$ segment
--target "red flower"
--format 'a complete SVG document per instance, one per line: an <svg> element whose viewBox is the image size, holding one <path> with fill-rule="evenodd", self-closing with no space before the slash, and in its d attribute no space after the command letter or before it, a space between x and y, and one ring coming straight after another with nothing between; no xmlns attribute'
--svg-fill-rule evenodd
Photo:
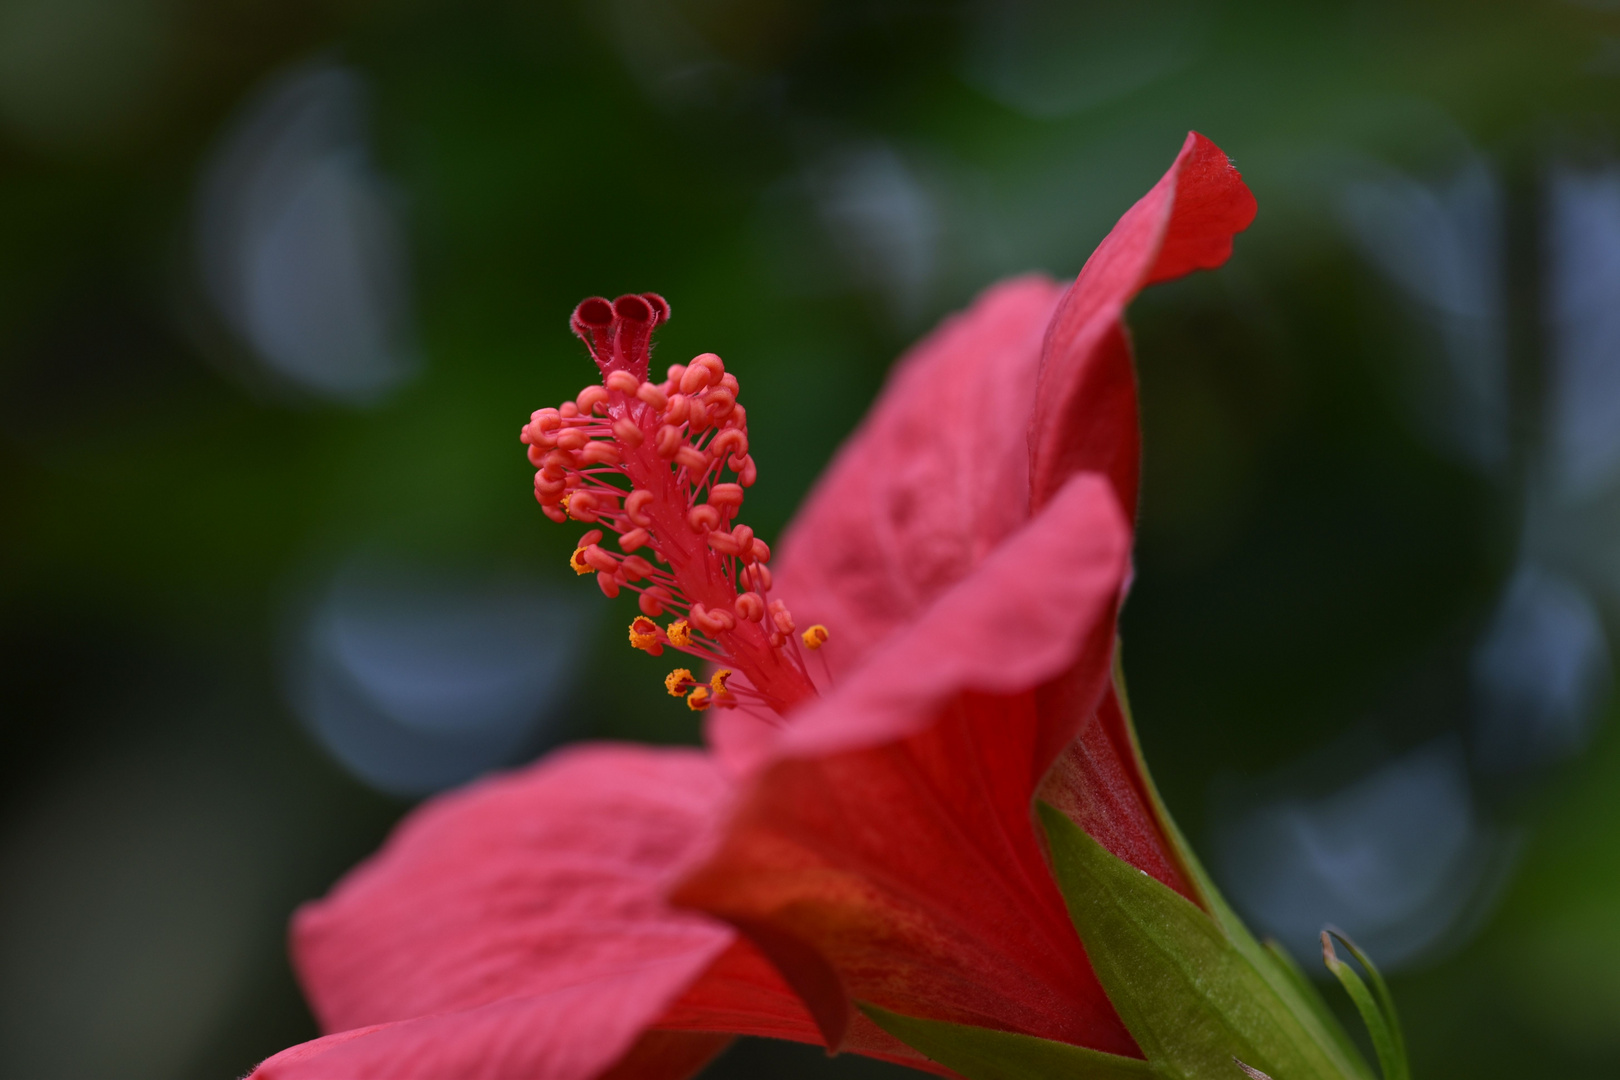
<svg viewBox="0 0 1620 1080"><path fill-rule="evenodd" d="M793 523L778 559L734 518L755 475L737 383L709 353L648 383L648 338L669 309L657 296L585 301L574 317L605 378L561 410L541 410L525 431L543 508L619 532L619 555L588 533L573 561L611 596L626 587L642 593L631 642L655 654L675 646L729 668L704 684L678 668L668 685L707 713L710 751L584 745L433 801L409 817L380 853L295 918L293 955L327 1036L269 1059L258 1078L457 1077L679 1077L691 1073L738 1032L810 1041L941 1071L853 1009L856 1000L902 1014L1014 1031L1131 1056L1141 1056L1093 973L1049 871L1030 811L1037 791L1115 853L1188 897L1195 895L1156 817L1110 677L1117 607L1126 584L1139 468L1135 384L1122 312L1141 287L1224 262L1255 201L1219 148L1193 133L1165 177L1122 218L1069 288L1032 276L996 285L913 350Z"/></svg>

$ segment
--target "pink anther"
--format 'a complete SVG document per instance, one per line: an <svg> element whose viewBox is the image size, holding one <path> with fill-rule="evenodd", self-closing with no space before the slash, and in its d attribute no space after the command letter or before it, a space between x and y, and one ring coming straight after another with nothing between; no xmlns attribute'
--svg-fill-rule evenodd
<svg viewBox="0 0 1620 1080"><path fill-rule="evenodd" d="M546 448L538 445L531 444L527 446L526 455L531 465L536 467L540 467L544 459L544 455L548 452Z"/></svg>
<svg viewBox="0 0 1620 1080"><path fill-rule="evenodd" d="M618 543L621 549L626 552L632 552L647 544L651 538L648 530L644 528L637 528L626 532L619 537Z"/></svg>
<svg viewBox="0 0 1620 1080"><path fill-rule="evenodd" d="M754 564L744 567L741 576L745 586L755 591L762 592L768 592L772 585L772 575L768 568L756 561Z"/></svg>
<svg viewBox="0 0 1620 1080"><path fill-rule="evenodd" d="M743 556L746 562L754 562L754 555L752 545L754 538L754 530L747 525L739 524L732 529L732 536L739 555Z"/></svg>
<svg viewBox="0 0 1620 1080"><path fill-rule="evenodd" d="M673 459L684 444L684 436L680 429L670 424L666 424L659 429L655 439L655 449L658 455L665 459Z"/></svg>
<svg viewBox="0 0 1620 1080"><path fill-rule="evenodd" d="M581 538L576 546L580 548L586 548L600 543L604 536L603 530L597 529L593 529L586 532Z"/></svg>
<svg viewBox="0 0 1620 1080"><path fill-rule="evenodd" d="M635 391L636 397L657 411L662 412L667 408L669 400L668 395L656 385L650 382L642 382Z"/></svg>
<svg viewBox="0 0 1620 1080"><path fill-rule="evenodd" d="M795 625L791 614L782 600L772 601L769 607L772 622L781 633L785 635L794 633Z"/></svg>
<svg viewBox="0 0 1620 1080"><path fill-rule="evenodd" d="M635 376L624 370L619 370L609 373L604 380L605 389L628 395L634 395L639 387L639 381Z"/></svg>
<svg viewBox="0 0 1620 1080"><path fill-rule="evenodd" d="M638 581L651 575L653 571L652 565L645 559L637 555L628 555L621 562L619 572L630 581Z"/></svg>
<svg viewBox="0 0 1620 1080"><path fill-rule="evenodd" d="M568 508L569 515L576 520L584 522L593 522L597 520L597 509L593 495L588 492L576 492L569 497Z"/></svg>
<svg viewBox="0 0 1620 1080"><path fill-rule="evenodd" d="M733 470L737 472L736 466L748 453L749 445L746 433L736 428L729 428L718 433L706 448L706 453L713 459L718 461L728 454L732 455Z"/></svg>
<svg viewBox="0 0 1620 1080"><path fill-rule="evenodd" d="M756 593L750 591L739 595L734 605L734 609L739 618L749 621L761 621L765 615L766 607L763 598Z"/></svg>
<svg viewBox="0 0 1620 1080"><path fill-rule="evenodd" d="M723 387L714 387L707 391L704 397L710 416L716 419L724 419L732 410L735 404L735 395Z"/></svg>
<svg viewBox="0 0 1620 1080"><path fill-rule="evenodd" d="M627 495L624 501L624 510L631 522L643 530L649 529L653 523L651 518L646 515L645 511L654 498L652 491L638 489Z"/></svg>
<svg viewBox="0 0 1620 1080"><path fill-rule="evenodd" d="M641 446L644 440L644 436L639 426L633 421L627 418L623 418L614 422L612 426L614 437L620 442L632 449Z"/></svg>
<svg viewBox="0 0 1620 1080"><path fill-rule="evenodd" d="M744 459L742 470L737 470L737 482L745 488L752 487L757 480L757 468L753 459L750 455Z"/></svg>
<svg viewBox="0 0 1620 1080"><path fill-rule="evenodd" d="M680 364L671 364L666 370L666 381L678 387L686 369L686 365Z"/></svg>
<svg viewBox="0 0 1620 1080"><path fill-rule="evenodd" d="M584 547L581 557L584 562L600 573L611 575L618 570L618 564L612 555L596 544Z"/></svg>
<svg viewBox="0 0 1620 1080"><path fill-rule="evenodd" d="M573 401L562 402L558 409L559 416L564 419L570 419L577 418L580 414L578 407Z"/></svg>
<svg viewBox="0 0 1620 1080"><path fill-rule="evenodd" d="M599 384L588 386L580 391L575 400L576 406L581 414L589 417L597 406L606 403L609 397L608 389L604 386Z"/></svg>
<svg viewBox="0 0 1620 1080"><path fill-rule="evenodd" d="M690 621L705 633L711 636L733 629L737 622L730 613L722 610L709 610L700 604L693 604L689 614Z"/></svg>
<svg viewBox="0 0 1620 1080"><path fill-rule="evenodd" d="M621 461L621 455L617 447L609 442L601 440L592 440L579 453L579 459L582 464L591 465L595 464L618 465Z"/></svg>
<svg viewBox="0 0 1620 1080"><path fill-rule="evenodd" d="M768 544L761 539L755 538L752 542L752 549L755 562L759 564L763 564L768 563L771 557L771 550Z"/></svg>
<svg viewBox="0 0 1620 1080"><path fill-rule="evenodd" d="M620 589L620 584L612 575L605 573L597 573L596 579L600 589L611 600L618 596Z"/></svg>
<svg viewBox="0 0 1620 1080"><path fill-rule="evenodd" d="M718 382L724 373L724 367L719 355L705 352L692 360L681 377L680 388L683 393L692 394Z"/></svg>
<svg viewBox="0 0 1620 1080"><path fill-rule="evenodd" d="M561 479L547 479L543 471L536 473L534 484L537 496L554 495L560 495L566 488L566 482Z"/></svg>
<svg viewBox="0 0 1620 1080"><path fill-rule="evenodd" d="M732 483L719 483L711 486L707 502L714 505L734 509L741 506L744 498L744 492L740 485Z"/></svg>
<svg viewBox="0 0 1620 1080"><path fill-rule="evenodd" d="M590 440L588 435L582 430L575 428L563 431L557 437L557 445L560 450L571 452L581 449Z"/></svg>
<svg viewBox="0 0 1620 1080"><path fill-rule="evenodd" d="M638 606L642 613L650 617L657 617L663 613L665 607L672 599L670 592L662 586L652 585L643 590L638 601Z"/></svg>
<svg viewBox="0 0 1620 1080"><path fill-rule="evenodd" d="M556 523L561 524L567 521L567 515L560 507L553 503L547 503L542 498L541 505L542 512L551 520ZM541 498L538 493L536 498Z"/></svg>
<svg viewBox="0 0 1620 1080"><path fill-rule="evenodd" d="M740 549L734 537L730 533L718 530L707 533L705 540L708 545L722 555L733 556L739 554Z"/></svg>
<svg viewBox="0 0 1620 1080"><path fill-rule="evenodd" d="M690 445L681 445L674 454L674 462L678 465L683 466L694 473L700 475L707 469L708 461L703 453Z"/></svg>
<svg viewBox="0 0 1620 1080"><path fill-rule="evenodd" d="M690 431L694 436L713 426L713 422L706 406L702 399L693 397L688 399L688 414L686 420Z"/></svg>
<svg viewBox="0 0 1620 1080"><path fill-rule="evenodd" d="M705 504L701 504L691 508L688 512L687 517L688 522L693 531L701 533L708 532L718 528L721 522L720 512L715 507Z"/></svg>

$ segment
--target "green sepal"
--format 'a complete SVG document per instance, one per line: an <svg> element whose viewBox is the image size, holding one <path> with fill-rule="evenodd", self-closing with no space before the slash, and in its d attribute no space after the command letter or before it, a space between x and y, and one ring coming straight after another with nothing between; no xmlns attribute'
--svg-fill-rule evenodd
<svg viewBox="0 0 1620 1080"><path fill-rule="evenodd" d="M857 1003L862 1012L881 1028L934 1061L971 1080L1157 1080L1158 1075L1146 1061L1031 1036L901 1015L867 1003Z"/></svg>
<svg viewBox="0 0 1620 1080"><path fill-rule="evenodd" d="M1038 801L1037 810L1049 840L1054 872L1091 963L1108 996L1155 1071L1166 1080L1216 1080L1233 1075L1233 1057L1270 1075L1291 1080L1343 1080L1364 1075L1359 1062L1347 1059L1309 1014L1301 1015L1212 916L1148 875L1116 857L1054 807ZM1280 970L1273 977L1289 982Z"/></svg>
<svg viewBox="0 0 1620 1080"><path fill-rule="evenodd" d="M1378 1056L1384 1080L1410 1080L1410 1071L1403 1037L1395 1010L1393 999L1383 978L1368 956L1347 937L1335 929L1329 928L1321 933L1324 964L1345 989L1363 1020ZM1376 998L1353 967L1338 958L1332 944L1334 937L1342 942L1367 971L1376 988Z"/></svg>
<svg viewBox="0 0 1620 1080"><path fill-rule="evenodd" d="M1222 930L1230 943L1251 963L1285 1006L1299 1018L1317 1044L1332 1044L1328 1054L1337 1061L1340 1075L1358 1080L1373 1080L1373 1072L1359 1049L1316 985L1305 976L1294 959L1273 942L1262 946L1228 904L1201 863L1160 795L1141 749L1124 676L1121 647L1115 649L1113 680L1135 764L1143 781L1151 810L1189 881L1198 901Z"/></svg>

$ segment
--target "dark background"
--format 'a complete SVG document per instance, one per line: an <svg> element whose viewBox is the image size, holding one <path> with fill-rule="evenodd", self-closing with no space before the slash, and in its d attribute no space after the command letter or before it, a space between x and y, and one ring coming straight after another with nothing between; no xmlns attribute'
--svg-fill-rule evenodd
<svg viewBox="0 0 1620 1080"><path fill-rule="evenodd" d="M956 4L790 0L610 0L573 4L199 0L5 0L0 5L0 507L0 1076L224 1078L315 1032L284 958L285 918L370 850L416 798L573 737L695 740L693 719L661 693L662 666L624 647L628 600L609 605L564 566L576 533L539 515L516 431L532 409L570 396L594 374L565 319L581 296L656 289L673 301L665 357L717 350L741 379L761 474L749 521L771 539L909 342L996 277L1033 268L1071 276L1118 215L1161 174L1192 127L1234 156L1262 208L1227 269L1152 290L1134 308L1147 463L1135 590L1125 618L1126 663L1145 749L1174 809L1238 906L1315 968L1310 934L1326 918L1347 927L1395 972L1419 1076L1613 1076L1620 1067L1620 737L1608 706L1620 562L1620 5L1585 3L977 0ZM715 1067L727 1075L879 1075L883 1066L747 1042Z"/></svg>

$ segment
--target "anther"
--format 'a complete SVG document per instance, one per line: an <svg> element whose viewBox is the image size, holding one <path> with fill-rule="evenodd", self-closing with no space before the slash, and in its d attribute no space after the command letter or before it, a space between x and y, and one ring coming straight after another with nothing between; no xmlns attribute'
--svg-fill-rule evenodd
<svg viewBox="0 0 1620 1080"><path fill-rule="evenodd" d="M639 527L628 531L619 537L618 543L621 549L627 552L632 552L647 544L651 538L648 529Z"/></svg>
<svg viewBox="0 0 1620 1080"><path fill-rule="evenodd" d="M673 459L684 445L684 436L678 427L666 423L659 430L655 438L655 449L659 456L665 459Z"/></svg>
<svg viewBox="0 0 1620 1080"><path fill-rule="evenodd" d="M806 647L813 651L819 649L829 639L829 634L825 626L820 624L814 624L803 633L802 638Z"/></svg>
<svg viewBox="0 0 1620 1080"><path fill-rule="evenodd" d="M773 623L781 634L791 634L796 628L790 612L783 601L777 600L768 605Z"/></svg>
<svg viewBox="0 0 1620 1080"><path fill-rule="evenodd" d="M620 585L613 575L599 572L596 577L599 588L608 599L615 599L619 595Z"/></svg>
<svg viewBox="0 0 1620 1080"><path fill-rule="evenodd" d="M665 677L664 684L670 696L679 697L683 696L698 683L689 669L677 668L671 672Z"/></svg>
<svg viewBox="0 0 1620 1080"><path fill-rule="evenodd" d="M569 564L579 576L594 572L593 568L585 561L584 556L587 549L586 546L576 547L569 560Z"/></svg>
<svg viewBox="0 0 1620 1080"><path fill-rule="evenodd" d="M583 560L597 571L612 575L618 568L618 564L614 557L596 544L592 544L583 549Z"/></svg>
<svg viewBox="0 0 1620 1080"><path fill-rule="evenodd" d="M689 709L700 712L710 708L712 692L707 685L699 685L692 689L686 698Z"/></svg>
<svg viewBox="0 0 1620 1080"><path fill-rule="evenodd" d="M659 387L650 382L642 382L635 392L637 398L657 411L662 412L668 407L669 398Z"/></svg>
<svg viewBox="0 0 1620 1080"><path fill-rule="evenodd" d="M723 707L735 707L737 703L735 695L730 692L726 682L734 673L729 669L720 669L711 677L709 685L712 693L712 704Z"/></svg>
<svg viewBox="0 0 1620 1080"><path fill-rule="evenodd" d="M741 506L744 498L744 489L739 485L732 483L719 483L711 486L707 500L710 504L734 509Z"/></svg>
<svg viewBox="0 0 1620 1080"><path fill-rule="evenodd" d="M680 619L671 623L666 629L666 637L672 644L683 648L691 645L692 639L690 623L685 619Z"/></svg>
<svg viewBox="0 0 1620 1080"><path fill-rule="evenodd" d="M645 511L654 498L653 492L645 490L636 490L626 496L623 504L625 513L632 523L642 529L649 529L653 523L652 519L646 515Z"/></svg>
<svg viewBox="0 0 1620 1080"><path fill-rule="evenodd" d="M737 471L737 481L742 487L747 488L753 486L757 479L757 468L752 455L745 457L742 469Z"/></svg>
<svg viewBox="0 0 1620 1080"><path fill-rule="evenodd" d="M721 522L720 510L705 503L691 508L688 512L687 517L688 523L694 532L707 532L718 528Z"/></svg>
<svg viewBox="0 0 1620 1080"><path fill-rule="evenodd" d="M668 590L658 585L651 585L642 591L638 599L638 606L645 615L655 618L664 613L664 607L672 598Z"/></svg>
<svg viewBox="0 0 1620 1080"><path fill-rule="evenodd" d="M740 471L739 467L748 454L748 440L746 434L737 428L729 428L716 435L706 448L707 454L716 461L722 461L726 455L730 454L733 471Z"/></svg>
<svg viewBox="0 0 1620 1080"><path fill-rule="evenodd" d="M734 605L737 615L744 620L757 622L762 620L766 611L766 606L764 600L759 594L750 591L739 595Z"/></svg>
<svg viewBox="0 0 1620 1080"><path fill-rule="evenodd" d="M663 411L665 421L672 425L678 425L685 422L689 417L691 404L689 398L682 394L677 393L669 396L667 406Z"/></svg>
<svg viewBox="0 0 1620 1080"><path fill-rule="evenodd" d="M604 385L597 384L588 386L579 392L575 400L576 406L581 414L590 416L598 405L605 404L609 397L608 389Z"/></svg>
<svg viewBox="0 0 1620 1080"><path fill-rule="evenodd" d="M646 616L638 616L629 626L629 640L632 647L645 651L654 656L660 655L662 651L662 644L659 638L659 626Z"/></svg>
<svg viewBox="0 0 1620 1080"><path fill-rule="evenodd" d="M767 567L756 562L754 564L746 566L740 571L739 577L745 587L757 592L766 592L771 588L772 580L771 574Z"/></svg>
<svg viewBox="0 0 1620 1080"><path fill-rule="evenodd" d="M623 574L628 580L635 581L651 576L653 569L652 565L645 559L636 555L628 555L621 562L619 572Z"/></svg>
<svg viewBox="0 0 1620 1080"><path fill-rule="evenodd" d="M559 450L566 452L578 451L590 441L589 436L583 431L575 428L563 431L557 437L557 445Z"/></svg>
<svg viewBox="0 0 1620 1080"><path fill-rule="evenodd" d="M616 439L633 449L641 446L644 440L644 436L639 426L627 417L614 422L612 426L613 433Z"/></svg>
<svg viewBox="0 0 1620 1080"><path fill-rule="evenodd" d="M683 466L695 473L701 473L707 469L708 461L703 453L688 444L680 446L672 458L677 465Z"/></svg>
<svg viewBox="0 0 1620 1080"><path fill-rule="evenodd" d="M589 443L579 451L579 459L582 464L590 465L594 464L617 465L621 462L621 455L617 447L607 441L597 440Z"/></svg>
<svg viewBox="0 0 1620 1080"><path fill-rule="evenodd" d="M609 373L603 381L606 389L633 396L638 390L640 383L635 376L624 370L620 370Z"/></svg>

